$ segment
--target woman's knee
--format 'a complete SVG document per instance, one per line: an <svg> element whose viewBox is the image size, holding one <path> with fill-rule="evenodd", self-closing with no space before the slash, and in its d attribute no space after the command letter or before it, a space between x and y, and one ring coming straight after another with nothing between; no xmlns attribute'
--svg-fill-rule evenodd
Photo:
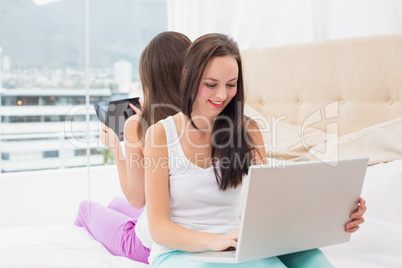
<svg viewBox="0 0 402 268"><path fill-rule="evenodd" d="M81 212L85 212L89 210L94 206L98 203L96 203L94 202L89 200L86 200L82 201L79 205L79 213Z"/></svg>
<svg viewBox="0 0 402 268"><path fill-rule="evenodd" d="M94 202L89 200L83 200L79 205L78 211L76 219L74 223L74 225L78 226L83 227L87 217L88 217L93 206L95 206L97 203Z"/></svg>
<svg viewBox="0 0 402 268"><path fill-rule="evenodd" d="M291 268L294 267L302 268L313 267L328 268L333 266L328 260L321 250L319 249L310 249L312 250L308 250L289 254L283 255L278 257L286 266Z"/></svg>
<svg viewBox="0 0 402 268"><path fill-rule="evenodd" d="M131 206L127 200L126 198L121 197L117 197L112 200L113 201L109 204L108 208L120 213L121 213L134 219L138 219L143 210L144 209L137 209Z"/></svg>
<svg viewBox="0 0 402 268"><path fill-rule="evenodd" d="M120 197L115 197L110 203L107 207L112 209L122 207L120 206L124 205L128 204L128 202L126 198Z"/></svg>

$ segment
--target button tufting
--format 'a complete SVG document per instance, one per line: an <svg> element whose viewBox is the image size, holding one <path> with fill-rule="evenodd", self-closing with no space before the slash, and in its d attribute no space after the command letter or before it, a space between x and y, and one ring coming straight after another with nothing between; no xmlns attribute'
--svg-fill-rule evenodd
<svg viewBox="0 0 402 268"><path fill-rule="evenodd" d="M302 105L302 101L300 99L298 102L299 105Z"/></svg>
<svg viewBox="0 0 402 268"><path fill-rule="evenodd" d="M394 102L392 99L388 101L388 102L391 106Z"/></svg>
<svg viewBox="0 0 402 268"><path fill-rule="evenodd" d="M343 105L345 102L345 100L343 99L341 99L340 103Z"/></svg>

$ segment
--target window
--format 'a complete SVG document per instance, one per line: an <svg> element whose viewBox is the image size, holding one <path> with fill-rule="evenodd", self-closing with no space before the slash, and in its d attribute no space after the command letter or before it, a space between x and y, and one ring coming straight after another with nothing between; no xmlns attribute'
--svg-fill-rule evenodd
<svg viewBox="0 0 402 268"><path fill-rule="evenodd" d="M103 149L95 148L90 150L91 155L101 155L103 151Z"/></svg>
<svg viewBox="0 0 402 268"><path fill-rule="evenodd" d="M27 106L31 105L35 106L39 105L39 97L33 97L15 96L6 96L2 98L2 105L9 106L16 106L27 105Z"/></svg>
<svg viewBox="0 0 402 268"><path fill-rule="evenodd" d="M74 151L74 155L77 156L85 156L86 154L86 149L75 149Z"/></svg>
<svg viewBox="0 0 402 268"><path fill-rule="evenodd" d="M81 114L77 115L74 115L72 118L73 121L84 121L86 120L86 116Z"/></svg>
<svg viewBox="0 0 402 268"><path fill-rule="evenodd" d="M61 117L62 116L56 115L45 115L44 118L44 122L62 122Z"/></svg>
<svg viewBox="0 0 402 268"><path fill-rule="evenodd" d="M1 155L1 159L4 160L9 160L10 156L10 154L8 153L2 152Z"/></svg>
<svg viewBox="0 0 402 268"><path fill-rule="evenodd" d="M98 120L91 103L142 95L139 77L138 64L141 53L150 40L160 32L167 30L167 0L155 0L105 1L99 0L68 1L64 0L42 5L36 5L40 0L30 1L1 0L0 5L0 14L2 21L0 27L0 103L2 110L0 118L0 172L9 172L61 168L73 168L87 164L100 165L104 163L103 157L107 149L94 146L87 150L85 146L88 140L98 140ZM16 147L29 148L30 152L10 150ZM85 15L89 14L87 28ZM82 161L82 157L87 157L90 161ZM7 57L6 64L3 64L3 57ZM118 62L123 62L119 69Z"/></svg>
<svg viewBox="0 0 402 268"><path fill-rule="evenodd" d="M27 122L41 122L42 120L41 121L41 116L28 116L27 118Z"/></svg>
<svg viewBox="0 0 402 268"><path fill-rule="evenodd" d="M11 119L10 120L10 116L1 116L1 122L5 123L9 123Z"/></svg>
<svg viewBox="0 0 402 268"><path fill-rule="evenodd" d="M55 158L59 157L59 151L43 151L42 153L42 157L45 158Z"/></svg>

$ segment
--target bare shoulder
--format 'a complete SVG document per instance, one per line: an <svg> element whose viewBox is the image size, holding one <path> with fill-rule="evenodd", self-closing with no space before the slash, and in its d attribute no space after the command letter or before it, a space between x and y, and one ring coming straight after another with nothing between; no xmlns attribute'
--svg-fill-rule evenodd
<svg viewBox="0 0 402 268"><path fill-rule="evenodd" d="M245 127L247 130L248 134L251 138L254 143L256 144L260 144L262 141L262 136L258 123L254 120L248 117L245 117Z"/></svg>
<svg viewBox="0 0 402 268"><path fill-rule="evenodd" d="M167 141L165 129L161 122L159 122L149 127L146 133L146 150L165 149L166 149L167 152Z"/></svg>
<svg viewBox="0 0 402 268"><path fill-rule="evenodd" d="M124 128L124 134L125 142L128 143L136 143L138 142L142 143L140 137L139 138L137 131L139 123L140 125L141 118L140 116L136 114L128 118L125 123Z"/></svg>
<svg viewBox="0 0 402 268"><path fill-rule="evenodd" d="M245 117L245 127L247 130L247 132L252 141L255 146L263 144L263 138L259 127L256 121L248 117Z"/></svg>
<svg viewBox="0 0 402 268"><path fill-rule="evenodd" d="M257 122L251 118L247 116L245 116L245 126L248 131L251 130L257 130L255 129L259 130L259 126Z"/></svg>

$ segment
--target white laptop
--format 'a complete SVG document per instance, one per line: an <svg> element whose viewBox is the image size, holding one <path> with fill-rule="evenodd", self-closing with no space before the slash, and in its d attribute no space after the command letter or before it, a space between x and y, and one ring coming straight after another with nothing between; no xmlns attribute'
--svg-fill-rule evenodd
<svg viewBox="0 0 402 268"><path fill-rule="evenodd" d="M196 253L189 256L190 261L229 263L236 263L286 254L326 246L347 242L350 240L351 233L345 232L345 224L350 221L350 214L355 211L359 200L368 163L368 158L355 158L330 161L287 162L283 168L274 168L266 166L252 166L249 170L248 187L245 198L238 240L237 249L233 251L228 251Z"/></svg>

